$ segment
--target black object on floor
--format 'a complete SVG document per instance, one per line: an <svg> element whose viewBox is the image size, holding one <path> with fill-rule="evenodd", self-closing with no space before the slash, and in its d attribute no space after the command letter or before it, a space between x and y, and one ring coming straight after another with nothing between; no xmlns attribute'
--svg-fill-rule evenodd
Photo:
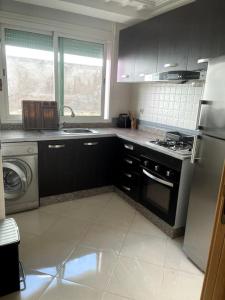
<svg viewBox="0 0 225 300"><path fill-rule="evenodd" d="M20 290L20 274L19 259L19 255L18 246L20 241L20 237L18 227L14 219L12 218L0 220L0 279L0 297L10 293Z"/></svg>

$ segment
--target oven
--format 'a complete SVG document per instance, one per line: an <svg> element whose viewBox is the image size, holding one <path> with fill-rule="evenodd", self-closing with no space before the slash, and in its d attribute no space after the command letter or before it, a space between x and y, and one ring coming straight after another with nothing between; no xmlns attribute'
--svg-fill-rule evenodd
<svg viewBox="0 0 225 300"><path fill-rule="evenodd" d="M175 223L178 195L180 175L180 172L172 168L159 163L147 157L142 157L141 168L142 178L141 199L141 204L151 211L170 225L173 226Z"/></svg>

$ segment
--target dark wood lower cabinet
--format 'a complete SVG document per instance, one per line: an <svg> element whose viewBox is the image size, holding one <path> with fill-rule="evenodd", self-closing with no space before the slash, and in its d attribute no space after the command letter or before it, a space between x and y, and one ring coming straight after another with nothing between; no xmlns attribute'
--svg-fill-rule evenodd
<svg viewBox="0 0 225 300"><path fill-rule="evenodd" d="M93 138L68 140L48 141L39 142L39 193L41 197L66 193L81 190L104 186L113 184L113 179L115 167L116 152L115 149L117 141L117 138L109 137L111 138Z"/></svg>
<svg viewBox="0 0 225 300"><path fill-rule="evenodd" d="M98 139L92 138L94 139L83 139L75 142L76 156L76 162L74 171L76 175L74 178L74 190L80 190L87 189L104 186L111 185L113 184L113 179L115 168L116 151L115 150L117 138L104 138Z"/></svg>
<svg viewBox="0 0 225 300"><path fill-rule="evenodd" d="M38 165L39 169L39 191L40 197L61 194L73 191L74 173L74 148L74 144L72 140L60 140L56 141L44 141L38 143L39 159Z"/></svg>

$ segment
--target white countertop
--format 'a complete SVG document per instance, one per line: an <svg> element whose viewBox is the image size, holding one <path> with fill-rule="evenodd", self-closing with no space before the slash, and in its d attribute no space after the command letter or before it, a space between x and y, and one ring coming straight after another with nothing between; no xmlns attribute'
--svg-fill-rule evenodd
<svg viewBox="0 0 225 300"><path fill-rule="evenodd" d="M72 139L91 138L104 137L117 136L121 138L138 144L182 160L186 159L190 159L190 156L185 155L185 156L168 149L155 145L147 143L152 140L165 138L165 131L153 128L145 131L143 130L121 129L117 128L99 128L95 129L98 133L83 134L79 134L65 133L62 131L34 131L12 130L0 130L0 139L1 143L23 142L32 141L62 140L63 139Z"/></svg>

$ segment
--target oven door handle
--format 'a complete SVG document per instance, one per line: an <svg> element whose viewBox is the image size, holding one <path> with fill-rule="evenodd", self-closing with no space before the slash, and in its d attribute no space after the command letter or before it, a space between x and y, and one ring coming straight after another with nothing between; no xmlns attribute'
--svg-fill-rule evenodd
<svg viewBox="0 0 225 300"><path fill-rule="evenodd" d="M144 169L143 168L143 173L150 178L160 183L170 187L173 187L174 185L173 183L166 181L155 176L151 174Z"/></svg>

